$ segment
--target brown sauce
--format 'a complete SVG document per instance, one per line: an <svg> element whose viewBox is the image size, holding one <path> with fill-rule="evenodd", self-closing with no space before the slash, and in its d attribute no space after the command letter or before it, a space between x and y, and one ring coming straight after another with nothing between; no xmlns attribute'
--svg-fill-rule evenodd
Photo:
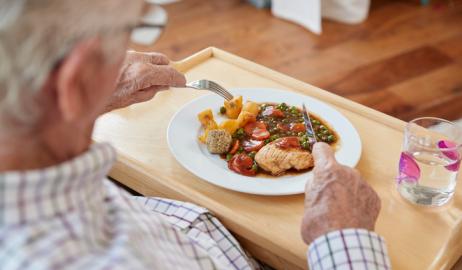
<svg viewBox="0 0 462 270"><path fill-rule="evenodd" d="M309 141L309 137L307 136L301 109L294 106L290 106L284 103L262 103L260 106L260 111L257 117L257 122L264 123L269 134L268 138L262 139L265 145L280 138L291 137L295 137L299 139L300 143L300 147L304 150L311 152L312 145ZM336 132L324 121L316 115L310 114L312 124L317 141L321 141L333 146L339 143L339 138ZM249 155L253 159L257 151L246 151L242 146L244 141L255 139L254 135L244 128L240 128L233 135L233 143L238 139L241 146L237 152ZM254 166L257 170L256 176L268 178L277 178L278 176L274 176L260 168L255 161ZM293 169L287 171L279 176L283 175L296 175L312 170L310 169L300 171ZM229 154L221 156L228 160L232 155ZM263 134L259 131L259 135Z"/></svg>

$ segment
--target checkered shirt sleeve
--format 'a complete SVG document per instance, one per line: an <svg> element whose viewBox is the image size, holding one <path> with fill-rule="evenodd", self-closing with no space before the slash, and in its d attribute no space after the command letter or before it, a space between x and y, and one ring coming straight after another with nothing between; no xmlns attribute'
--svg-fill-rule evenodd
<svg viewBox="0 0 462 270"><path fill-rule="evenodd" d="M169 222L176 229L181 231L196 245L207 252L214 261L219 265L227 265L231 269L264 269L261 265L252 258L240 245L230 232L206 209L191 203L156 197L140 197L136 196L132 198L141 203L148 209L166 217Z"/></svg>
<svg viewBox="0 0 462 270"><path fill-rule="evenodd" d="M388 256L385 242L382 237L373 232L362 229L345 229L331 232L319 237L313 241L309 247L308 254L308 262L310 270L346 269L352 270L363 269L386 270L391 269L390 261Z"/></svg>

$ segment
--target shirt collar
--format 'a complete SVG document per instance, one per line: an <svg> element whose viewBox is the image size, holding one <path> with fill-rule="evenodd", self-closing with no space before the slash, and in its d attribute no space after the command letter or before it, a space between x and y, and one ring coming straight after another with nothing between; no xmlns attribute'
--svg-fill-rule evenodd
<svg viewBox="0 0 462 270"><path fill-rule="evenodd" d="M72 211L78 211L84 209L93 209L97 207L102 207L104 198L103 180L115 161L116 155L115 150L108 144L94 144L88 151L73 159L52 167L37 170L19 171L11 171L0 173L0 225L22 224L66 214Z"/></svg>

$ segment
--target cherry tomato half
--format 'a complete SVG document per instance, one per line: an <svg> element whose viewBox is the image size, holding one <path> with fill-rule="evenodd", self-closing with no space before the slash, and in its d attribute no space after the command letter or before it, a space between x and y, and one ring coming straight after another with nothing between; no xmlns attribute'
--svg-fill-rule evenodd
<svg viewBox="0 0 462 270"><path fill-rule="evenodd" d="M296 132L305 132L306 130L305 125L302 123L291 123L290 126L290 130Z"/></svg>
<svg viewBox="0 0 462 270"><path fill-rule="evenodd" d="M258 151L259 150L264 146L264 141L256 140L246 140L242 142L243 147L246 152Z"/></svg>
<svg viewBox="0 0 462 270"><path fill-rule="evenodd" d="M280 148L282 149L297 148L301 148L300 142L298 138L299 137L283 137L285 138L281 138L275 141L275 145Z"/></svg>
<svg viewBox="0 0 462 270"><path fill-rule="evenodd" d="M238 150L240 146L240 144L239 140L236 140L231 148L232 149L228 152L231 154L235 154Z"/></svg>
<svg viewBox="0 0 462 270"><path fill-rule="evenodd" d="M259 140L264 140L270 137L270 134L266 127L266 125L262 122L251 122L253 123L248 123L244 128L244 130L248 136L249 135L252 139Z"/></svg>
<svg viewBox="0 0 462 270"><path fill-rule="evenodd" d="M288 131L290 130L289 125L281 123L278 123L276 127L280 130L284 131Z"/></svg>
<svg viewBox="0 0 462 270"><path fill-rule="evenodd" d="M245 175L248 176L252 176L256 175L256 171L252 169L253 164L253 160L247 155L242 153L236 155L232 157L228 163L228 167L232 170L239 174Z"/></svg>
<svg viewBox="0 0 462 270"><path fill-rule="evenodd" d="M267 106L263 112L262 111L262 116L282 117L284 117L284 113L280 110L272 106Z"/></svg>

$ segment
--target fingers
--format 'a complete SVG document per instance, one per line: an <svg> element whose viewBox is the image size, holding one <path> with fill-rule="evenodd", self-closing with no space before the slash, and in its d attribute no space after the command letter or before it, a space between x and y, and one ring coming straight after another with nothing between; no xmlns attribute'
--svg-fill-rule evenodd
<svg viewBox="0 0 462 270"><path fill-rule="evenodd" d="M134 103L144 102L149 100L153 98L156 94L158 91L163 90L157 87L152 87L145 90L142 90L137 92L135 97L134 98Z"/></svg>
<svg viewBox="0 0 462 270"><path fill-rule="evenodd" d="M315 164L315 168L320 168L320 169L324 168L331 167L337 163L335 158L335 154L333 150L328 144L324 143L317 143L313 146L313 150L312 152Z"/></svg>
<svg viewBox="0 0 462 270"><path fill-rule="evenodd" d="M118 86L119 89L125 89L126 93L131 93L154 86L159 86L168 87L172 86L177 87L181 87L185 85L186 81L185 76L170 66L166 65L155 65L144 63L137 63L129 66L124 72L119 79Z"/></svg>
<svg viewBox="0 0 462 270"><path fill-rule="evenodd" d="M167 65L171 62L170 61L167 56L166 56L162 54L153 52L149 53L138 52L132 51L128 51L126 55L125 62L125 64L142 63L147 63L157 65Z"/></svg>
<svg viewBox="0 0 462 270"><path fill-rule="evenodd" d="M183 87L186 83L186 79L184 75L173 68L173 67L169 66L149 65L150 72L146 73L144 78L145 82L143 89L144 88L154 85L170 86L175 87Z"/></svg>

